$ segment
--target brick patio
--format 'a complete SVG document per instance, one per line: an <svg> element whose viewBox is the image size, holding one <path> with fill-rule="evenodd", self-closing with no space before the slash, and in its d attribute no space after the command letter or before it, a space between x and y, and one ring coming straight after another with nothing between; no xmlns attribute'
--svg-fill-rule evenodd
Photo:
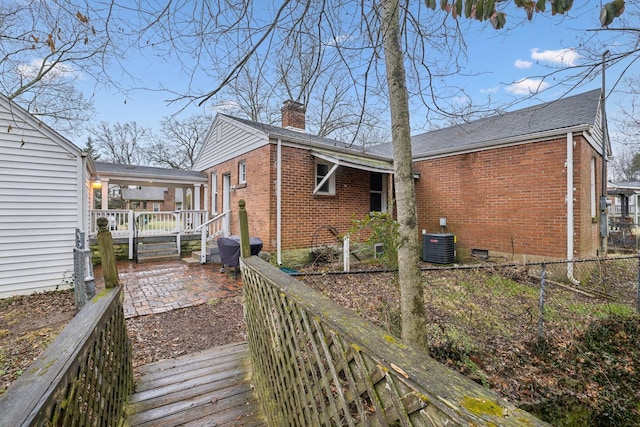
<svg viewBox="0 0 640 427"><path fill-rule="evenodd" d="M130 261L119 261L117 265L119 280L124 286L124 313L126 318L155 314L177 309L199 305L211 300L240 294L242 282L241 278L234 279L232 272L220 273L220 265L215 264L195 265L189 266L181 260L138 264ZM104 287L104 281L100 266L95 266L94 271L96 279L96 286L100 288Z"/></svg>

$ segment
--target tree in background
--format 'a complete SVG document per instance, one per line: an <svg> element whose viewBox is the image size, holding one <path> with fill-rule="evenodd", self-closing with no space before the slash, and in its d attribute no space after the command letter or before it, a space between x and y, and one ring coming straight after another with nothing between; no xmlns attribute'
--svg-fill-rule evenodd
<svg viewBox="0 0 640 427"><path fill-rule="evenodd" d="M99 160L101 156L99 152L97 151L99 150L94 144L93 140L90 135L87 139L85 146L83 150L90 156L92 160L97 161Z"/></svg>
<svg viewBox="0 0 640 427"><path fill-rule="evenodd" d="M240 77L252 58L270 58L279 51L296 59L292 62L284 62L288 76L298 76L293 93L299 101L314 83L314 74L323 72L324 54L330 50L335 53L336 60L331 66L341 68L361 111L365 111L371 97L389 106L394 157L394 179L400 242L398 252L403 339L421 348L426 348L424 307L420 269L417 219L412 164L409 105L412 98L419 99L427 110L444 117L458 117L463 113L452 100L460 97L460 89L446 86L447 77L458 72L465 45L456 19L445 19L440 15L428 13L425 8L436 9L436 0L415 3L404 0L382 0L378 2L333 1L325 2L283 0L278 6L263 5L263 9L247 0L239 0L207 5L206 10L196 7L190 2L184 0L162 3L160 8L141 8L141 18L148 24L139 41L147 43L151 36L160 41L153 45L166 53L188 51L200 52L196 67L191 69L192 77L201 72L213 82L210 90L198 94L196 90L184 95L183 99L201 104L211 100ZM495 7L503 2L491 0L440 0L441 8L455 18L459 16L490 22L495 28L503 28L506 22L506 14ZM549 2L553 14L563 14L573 5L571 0L530 1L516 0L513 4L524 9L529 20L537 12L543 12ZM604 17L607 24L622 12L624 1L616 0L605 7ZM298 72L289 75L288 65Z"/></svg>
<svg viewBox="0 0 640 427"><path fill-rule="evenodd" d="M106 122L101 122L93 132L93 136L92 141L95 140L95 145L102 160L106 162L128 165L148 165L147 155L148 145L148 140L150 136L150 130L143 127L139 127L135 121L130 122L110 124Z"/></svg>
<svg viewBox="0 0 640 427"><path fill-rule="evenodd" d="M66 0L25 0L21 1L2 1L0 5L0 91L60 132L76 136L83 130L83 125L90 119L93 108L93 101L85 97L75 86L77 79L90 77L99 81L108 81L109 77L103 73L103 68L118 51L117 32L110 32L107 26L115 23L101 19L105 12L100 3L93 3L90 8L84 1Z"/></svg>
<svg viewBox="0 0 640 427"><path fill-rule="evenodd" d="M181 120L171 117L167 117L162 120L161 125L160 136L151 135L150 142L146 156L150 164L176 169L191 170L213 120L211 117L203 115L194 115Z"/></svg>

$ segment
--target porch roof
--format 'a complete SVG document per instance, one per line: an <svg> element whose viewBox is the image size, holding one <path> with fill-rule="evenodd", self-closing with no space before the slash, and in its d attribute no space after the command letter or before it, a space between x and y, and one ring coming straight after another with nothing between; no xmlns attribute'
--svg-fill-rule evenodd
<svg viewBox="0 0 640 427"><path fill-rule="evenodd" d="M640 194L640 182L627 182L619 183L609 182L607 187L607 191L608 195L622 195L629 196L635 194Z"/></svg>
<svg viewBox="0 0 640 427"><path fill-rule="evenodd" d="M144 166L130 165L126 165L94 161L96 173L100 179L108 179L109 183L127 185L154 186L176 187L178 186L200 184L207 184L208 180L202 172Z"/></svg>

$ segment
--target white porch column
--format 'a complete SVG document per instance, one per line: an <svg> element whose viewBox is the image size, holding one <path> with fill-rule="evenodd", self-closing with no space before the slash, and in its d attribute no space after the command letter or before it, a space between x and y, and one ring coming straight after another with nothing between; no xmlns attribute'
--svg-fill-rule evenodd
<svg viewBox="0 0 640 427"><path fill-rule="evenodd" d="M93 181L92 181L90 186L89 203L89 209L90 211L95 209L95 198L96 188L94 188Z"/></svg>
<svg viewBox="0 0 640 427"><path fill-rule="evenodd" d="M101 189L102 207L100 207L104 210L108 209L109 194L108 189L109 183L109 179L104 177L101 181L102 185Z"/></svg>
<svg viewBox="0 0 640 427"><path fill-rule="evenodd" d="M208 184L204 184L204 198L203 205L199 208L202 210L206 210L208 211L210 205L209 202L209 195Z"/></svg>
<svg viewBox="0 0 640 427"><path fill-rule="evenodd" d="M193 203L192 210L201 210L202 208L200 201L201 200L200 193L201 188L201 184L194 184L193 197Z"/></svg>

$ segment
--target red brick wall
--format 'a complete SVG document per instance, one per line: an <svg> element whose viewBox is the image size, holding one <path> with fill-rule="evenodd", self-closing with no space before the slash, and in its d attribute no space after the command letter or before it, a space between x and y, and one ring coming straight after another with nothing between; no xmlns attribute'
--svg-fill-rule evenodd
<svg viewBox="0 0 640 427"><path fill-rule="evenodd" d="M576 257L596 256L600 244L599 235L599 197L601 193L602 179L602 163L600 154L581 137L577 137L573 140L575 144L574 155L574 181L576 190L574 210L575 232L574 249ZM591 211L592 196L591 191L591 159L595 159L595 201L596 214L592 218Z"/></svg>
<svg viewBox="0 0 640 427"><path fill-rule="evenodd" d="M434 159L415 163L414 168L421 176L416 182L419 229L440 233L439 218L445 217L450 231L457 235L458 248L488 249L492 253L500 253L510 258L525 255L566 258L566 139L553 140ZM348 232L353 216L361 220L369 211L369 172L341 167L336 172L336 196L312 195L315 184L315 162L308 150L282 146L282 250L300 249L337 241L327 228L332 226L340 233ZM235 158L215 167L218 175L218 207L222 207L222 175L230 172L232 185L237 187L231 194L231 232L238 235L237 204L239 199L245 199L249 216L250 235L263 239L264 251L274 251L276 244L276 145L268 145L245 155ZM580 137L576 137L574 154L575 220L575 257L593 256L598 246L597 224L592 221L590 207L590 161L596 155L597 190L600 188L600 162L596 152ZM241 160L247 163L247 185L238 186L238 164Z"/></svg>
<svg viewBox="0 0 640 427"><path fill-rule="evenodd" d="M355 216L361 220L369 211L369 195L370 183L369 172L341 167L336 171L336 196L311 195L315 186L315 162L308 150L282 146L282 248L286 250L308 248L316 244L332 243L336 241L335 236L327 230L326 226L334 227L339 233L346 233L351 226L351 219ZM231 193L231 234L238 234L237 209L238 200L246 199L250 232L251 236L262 238L264 251L274 251L276 246L276 146L271 144L245 155L232 159L206 171L210 180L210 174L214 169L218 175L218 206L222 206L223 174L230 173L232 185L238 185L238 162L246 160L247 170L247 185L239 187Z"/></svg>
<svg viewBox="0 0 640 427"><path fill-rule="evenodd" d="M544 257L566 258L566 138L556 140L520 145L422 161L415 164L416 171L420 172L420 178L416 181L419 227L430 232L440 232L439 218L446 217L449 230L456 234L458 247L466 249L486 249L507 255L534 255ZM578 255L592 255L591 219L588 201L584 195L585 167L588 184L590 171L590 156L585 142L576 138L574 183L581 193L576 195L575 216L577 223L576 250Z"/></svg>
<svg viewBox="0 0 640 427"><path fill-rule="evenodd" d="M230 205L231 211L230 232L235 235L239 234L238 217L238 201L244 198L248 212L249 226L249 232L252 237L258 237L263 240L264 250L271 250L269 243L271 239L271 195L275 186L275 171L273 150L271 146L267 145L244 155L229 160L205 171L209 179L209 201L212 197L211 172L217 171L217 183L218 213L222 213L223 183L223 175L230 174L231 180L231 186L235 186L235 190L230 192ZM239 185L239 165L242 161L246 162L246 184ZM275 215L272 221L275 225Z"/></svg>
<svg viewBox="0 0 640 427"><path fill-rule="evenodd" d="M335 242L335 237L325 228L329 226L334 227L340 233L346 233L352 225L351 221L354 216L360 220L369 213L370 203L370 172L349 168L339 167L336 172L336 196L312 195L315 184L315 160L308 151L289 147L283 147L282 154L282 186L283 190L282 207L282 244L285 249L309 248L315 245Z"/></svg>

